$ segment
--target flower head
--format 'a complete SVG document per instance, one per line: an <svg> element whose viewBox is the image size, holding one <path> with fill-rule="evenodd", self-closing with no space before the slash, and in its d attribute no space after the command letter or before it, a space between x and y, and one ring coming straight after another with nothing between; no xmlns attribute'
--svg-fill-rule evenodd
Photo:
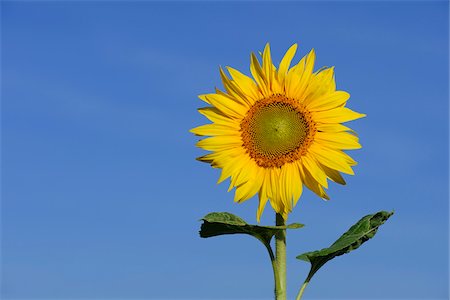
<svg viewBox="0 0 450 300"><path fill-rule="evenodd" d="M257 215L258 222L268 200L276 212L282 214L285 219L300 198L304 185L323 199L330 199L323 188L328 188L328 179L340 184L346 184L340 172L353 175L352 166L356 165L355 161L342 150L361 148L355 132L340 123L357 119L366 116L351 110L345 106L350 96L347 92L336 90L333 67L313 71L315 56L314 50L301 59L299 63L290 68L290 64L295 54L297 47L296 43L290 47L276 69L271 58L269 43L262 54L262 66L252 52L250 66L251 78L232 68L227 67L230 79L221 68L220 72L225 90L198 96L209 105L198 110L213 123L194 128L190 131L200 136L210 136L199 141L196 146L211 152L197 159L222 170L219 183L231 176L229 191L236 187L234 201L242 202L258 194L259 204Z"/></svg>

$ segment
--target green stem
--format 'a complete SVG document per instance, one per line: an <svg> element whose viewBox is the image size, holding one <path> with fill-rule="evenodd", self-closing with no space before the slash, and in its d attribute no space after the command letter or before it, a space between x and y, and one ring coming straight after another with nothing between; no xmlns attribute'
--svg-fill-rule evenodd
<svg viewBox="0 0 450 300"><path fill-rule="evenodd" d="M276 260L275 258L276 269L278 276L278 285L276 280L275 297L276 300L287 300L286 287L286 230L280 230L275 236ZM276 226L285 226L285 221L281 214L276 213Z"/></svg>
<svg viewBox="0 0 450 300"><path fill-rule="evenodd" d="M312 269L312 267L307 277L302 285L296 298L296 300L300 300L301 299L306 288L311 279L317 270L318 269Z"/></svg>
<svg viewBox="0 0 450 300"><path fill-rule="evenodd" d="M301 299L305 289L309 282L310 281L305 280L305 281L301 287L301 288L296 298L296 300L300 300Z"/></svg>
<svg viewBox="0 0 450 300"><path fill-rule="evenodd" d="M270 245L271 244L264 243L268 251L270 258L272 266L274 276L275 286L275 294L276 296L276 291L279 290L280 284L279 274L278 271L275 257L272 249Z"/></svg>

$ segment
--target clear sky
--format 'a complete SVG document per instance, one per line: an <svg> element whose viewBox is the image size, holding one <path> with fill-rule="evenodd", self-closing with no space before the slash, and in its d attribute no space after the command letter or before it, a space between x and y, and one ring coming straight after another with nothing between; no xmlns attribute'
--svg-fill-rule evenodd
<svg viewBox="0 0 450 300"><path fill-rule="evenodd" d="M188 130L207 121L195 110L203 105L197 96L221 86L218 66L230 65L248 74L250 51L261 51L269 41L276 64L289 46L298 42L300 51L295 61L314 47L317 54L316 68L335 65L337 86L353 95L348 104L354 110L366 113L368 117L348 124L358 132L363 148L350 153L359 163L355 176L347 176L347 186L331 185L329 191L332 201L326 202L306 191L288 221L305 223L307 227L288 234L288 295L294 297L309 268L308 264L294 258L298 254L328 246L362 216L381 210L395 210L395 215L380 230L377 236L353 253L337 258L318 272L305 293L305 299L448 299L448 164L448 1L381 2L174 2L86 1L78 2L2 1L2 295L4 299L35 298L60 299L116 298L167 299L271 299L273 289L272 271L265 248L248 236L230 236L208 239L199 239L199 218L212 211L230 211L252 223L256 222L256 198L240 205L233 203L233 193L226 193L227 184L215 185L220 172L194 160L204 152L194 147L197 140ZM273 224L273 211L267 206L261 224Z"/></svg>

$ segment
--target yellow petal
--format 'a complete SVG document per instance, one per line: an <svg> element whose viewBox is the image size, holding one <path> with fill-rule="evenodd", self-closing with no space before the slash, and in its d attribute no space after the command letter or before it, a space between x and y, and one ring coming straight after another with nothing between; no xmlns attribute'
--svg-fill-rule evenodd
<svg viewBox="0 0 450 300"><path fill-rule="evenodd" d="M352 129L348 127L338 123L334 124L335 123L319 123L315 125L315 126L318 131L325 132L331 132L329 133L338 132L351 132L352 134L356 134Z"/></svg>
<svg viewBox="0 0 450 300"><path fill-rule="evenodd" d="M337 107L344 106L350 96L350 94L344 91L337 91L335 92L326 94L320 97L315 99L311 99L306 105L308 110L311 111L318 111L329 110Z"/></svg>
<svg viewBox="0 0 450 300"><path fill-rule="evenodd" d="M251 62L250 67L251 73L253 77L257 83L260 90L263 96L270 96L270 92L268 88L267 81L264 74L262 69L254 53L251 53Z"/></svg>
<svg viewBox="0 0 450 300"><path fill-rule="evenodd" d="M323 188L312 176L302 164L301 162L297 161L297 165L302 178L303 182L309 189L315 193L320 197L324 199L329 200L329 196L326 193Z"/></svg>
<svg viewBox="0 0 450 300"><path fill-rule="evenodd" d="M309 104L312 100L322 96L330 93L335 92L334 68L334 67L328 68L323 68L312 75L310 83L306 89L304 99L305 99L305 104Z"/></svg>
<svg viewBox="0 0 450 300"><path fill-rule="evenodd" d="M321 167L324 171L327 176L333 181L342 185L346 185L346 183L344 179L341 174L337 171L326 166L322 164L320 164Z"/></svg>
<svg viewBox="0 0 450 300"><path fill-rule="evenodd" d="M251 179L254 172L251 171L251 167L254 162L246 155L241 157L240 156L240 161L236 163L236 164L240 166L236 173L232 176L229 189L227 190L230 191L233 187L237 187L247 182Z"/></svg>
<svg viewBox="0 0 450 300"><path fill-rule="evenodd" d="M279 193L279 185L280 171L277 167L272 169L268 169L270 170L269 175L269 180L268 189L270 201L272 207L276 212L280 213L284 211L284 206Z"/></svg>
<svg viewBox="0 0 450 300"><path fill-rule="evenodd" d="M215 123L220 124L229 125L235 127L236 125L238 126L239 122L236 122L236 120L231 118L220 111L217 108L213 107L204 107L198 109L199 113L203 115L211 121Z"/></svg>
<svg viewBox="0 0 450 300"><path fill-rule="evenodd" d="M209 163L214 167L219 168L223 168L226 166L233 160L237 157L243 155L245 155L245 151L242 148L238 147L233 147L235 148L224 149L226 150L221 150L211 153L202 156L197 158L198 161Z"/></svg>
<svg viewBox="0 0 450 300"><path fill-rule="evenodd" d="M314 143L309 147L309 152L322 164L329 167L329 168L334 169L343 173L354 175L354 173L349 164L347 160L342 154L342 152L328 148L322 147L316 143Z"/></svg>
<svg viewBox="0 0 450 300"><path fill-rule="evenodd" d="M291 174L288 169L289 169L289 165L288 164L284 164L281 168L280 177L280 195L283 203L285 207L292 208L292 195Z"/></svg>
<svg viewBox="0 0 450 300"><path fill-rule="evenodd" d="M249 181L237 187L236 190L234 200L236 202L242 202L247 200L254 196L260 189L262 184L261 168L252 168L252 173Z"/></svg>
<svg viewBox="0 0 450 300"><path fill-rule="evenodd" d="M301 99L298 97L300 93L298 93L301 82L301 74L297 72L293 72L292 69L291 69L285 78L285 86L286 94L288 97L296 99ZM299 64L302 63L303 59L302 60Z"/></svg>
<svg viewBox="0 0 450 300"><path fill-rule="evenodd" d="M295 163L291 163L290 166L289 170L291 174L291 183L293 194L293 205L295 206L300 198L302 193L303 187L303 183L301 178L300 173Z"/></svg>
<svg viewBox="0 0 450 300"><path fill-rule="evenodd" d="M259 201L257 213L257 220L259 224L260 220L260 219L265 207L267 202L269 198L267 191L268 181L267 182L268 175L266 174L270 173L264 169L261 176L262 180L262 184L259 193Z"/></svg>
<svg viewBox="0 0 450 300"><path fill-rule="evenodd" d="M289 68L292 60L295 55L297 48L297 44L293 44L287 51L280 63L279 65L278 74L279 77L282 82L283 82Z"/></svg>
<svg viewBox="0 0 450 300"><path fill-rule="evenodd" d="M237 87L246 95L248 99L252 101L250 104L252 104L257 100L261 98L258 88L255 82L249 77L245 75L239 71L230 67L227 67L227 69L234 81Z"/></svg>
<svg viewBox="0 0 450 300"><path fill-rule="evenodd" d="M235 118L242 119L245 114L246 114L247 110L247 108L240 104L222 95L214 94L210 94L206 96L206 98L210 104L217 108L219 110L226 115Z"/></svg>
<svg viewBox="0 0 450 300"><path fill-rule="evenodd" d="M264 50L263 55L263 64L262 68L266 79L269 90L272 90L273 81L274 81L273 75L274 75L273 69L273 65L271 57L270 47L269 43L267 43Z"/></svg>
<svg viewBox="0 0 450 300"><path fill-rule="evenodd" d="M227 135L235 135L240 136L240 133L239 128L234 128L230 126L226 125L218 124L208 124L200 126L199 126L190 130L190 132L191 132L199 136L208 136Z"/></svg>
<svg viewBox="0 0 450 300"><path fill-rule="evenodd" d="M202 95L198 95L198 98L205 102L209 104L211 104L207 98L205 97L210 94L200 94Z"/></svg>
<svg viewBox="0 0 450 300"><path fill-rule="evenodd" d="M358 137L357 136L347 132L337 132L333 133L325 132L317 132L314 138L318 143L327 147L345 150L358 149L362 148L358 141Z"/></svg>
<svg viewBox="0 0 450 300"><path fill-rule="evenodd" d="M349 166L353 166L357 165L357 162L354 160L346 153L344 151L338 150L338 152L341 156L349 165Z"/></svg>
<svg viewBox="0 0 450 300"><path fill-rule="evenodd" d="M227 158L226 162L225 160L221 166L222 169L221 174L218 180L217 184L219 184L231 176L235 176L240 171L238 170L242 167L238 164L241 160L239 157L234 159L228 158Z"/></svg>
<svg viewBox="0 0 450 300"><path fill-rule="evenodd" d="M326 188L328 188L328 184L326 175L316 162L314 158L313 159L309 153L303 156L302 155L301 161L303 165L317 182Z"/></svg>
<svg viewBox="0 0 450 300"><path fill-rule="evenodd" d="M285 208L285 212L290 212L295 204L296 204L301 195L302 191L302 182L298 168L296 163L287 163L281 167L281 180L282 184L281 187L285 192L284 200Z"/></svg>
<svg viewBox="0 0 450 300"><path fill-rule="evenodd" d="M216 136L212 137L206 138L197 142L196 146L205 150L212 151L223 150L232 148L237 147L242 147L242 141L240 137L234 136Z"/></svg>
<svg viewBox="0 0 450 300"><path fill-rule="evenodd" d="M317 112L313 112L313 118L316 122L321 123L341 123L350 121L361 118L367 116L364 114L358 113L353 111L348 108L344 107L340 107L329 110Z"/></svg>
<svg viewBox="0 0 450 300"><path fill-rule="evenodd" d="M286 92L288 96L297 99L304 99L303 95L306 89L309 84L312 74L314 66L315 58L315 52L313 48L308 55L303 58L298 64L289 71L287 77Z"/></svg>
<svg viewBox="0 0 450 300"><path fill-rule="evenodd" d="M222 68L219 68L222 81L226 91L233 99L248 109L251 105L252 105L253 101L250 101L246 95L236 86L234 82L227 77Z"/></svg>

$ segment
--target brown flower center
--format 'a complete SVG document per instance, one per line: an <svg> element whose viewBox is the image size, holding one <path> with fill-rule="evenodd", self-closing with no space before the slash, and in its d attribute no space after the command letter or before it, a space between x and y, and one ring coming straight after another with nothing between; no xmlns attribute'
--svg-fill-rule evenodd
<svg viewBox="0 0 450 300"><path fill-rule="evenodd" d="M248 153L256 162L261 167L267 168L276 167L280 167L286 163L295 161L305 154L312 141L316 131L315 125L312 120L311 115L302 104L295 100L279 94L275 94L267 98L257 101L249 110L241 123L241 135L244 146Z"/></svg>

